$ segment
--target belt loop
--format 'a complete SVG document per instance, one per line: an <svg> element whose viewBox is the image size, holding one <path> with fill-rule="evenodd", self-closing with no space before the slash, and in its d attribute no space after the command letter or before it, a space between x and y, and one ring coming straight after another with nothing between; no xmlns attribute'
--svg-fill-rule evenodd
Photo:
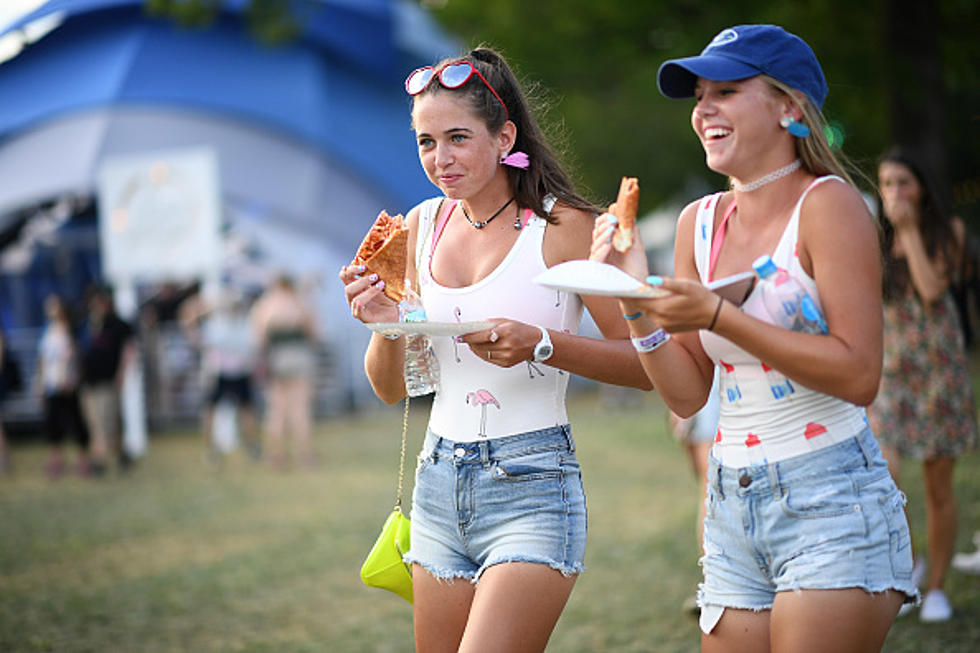
<svg viewBox="0 0 980 653"><path fill-rule="evenodd" d="M712 483L717 494L720 500L724 500L724 493L722 479L722 464L718 464L713 466L709 467L710 482Z"/></svg>
<svg viewBox="0 0 980 653"><path fill-rule="evenodd" d="M570 427L567 423L560 426L562 432L565 437L569 450L569 452L574 453L576 449L574 440L572 436Z"/></svg>
<svg viewBox="0 0 980 653"><path fill-rule="evenodd" d="M876 458L874 449L872 449L872 443L876 443L873 437L869 439L865 437L869 430L868 428L864 428L855 438L860 448L865 459L866 468L870 471L873 467Z"/></svg>
<svg viewBox="0 0 980 653"><path fill-rule="evenodd" d="M478 442L478 447L480 454L480 460L484 469L489 469L489 447L490 443L486 441Z"/></svg>
<svg viewBox="0 0 980 653"><path fill-rule="evenodd" d="M767 471L772 494L774 500L778 502L781 498L781 490L779 470L778 468L779 464L777 463L772 463L767 465Z"/></svg>

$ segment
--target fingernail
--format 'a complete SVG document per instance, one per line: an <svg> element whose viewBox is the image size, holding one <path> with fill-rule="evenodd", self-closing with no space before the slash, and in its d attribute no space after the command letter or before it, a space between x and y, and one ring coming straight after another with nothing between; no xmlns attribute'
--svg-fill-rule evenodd
<svg viewBox="0 0 980 653"><path fill-rule="evenodd" d="M651 275L646 278L647 284L654 286L658 286L662 285L663 279L659 276L655 275Z"/></svg>
<svg viewBox="0 0 980 653"><path fill-rule="evenodd" d="M382 280L376 284L376 287L380 290L384 288L385 286L385 282Z"/></svg>
<svg viewBox="0 0 980 653"><path fill-rule="evenodd" d="M366 266L364 265L357 265L353 267L360 272L364 272L366 270Z"/></svg>
<svg viewBox="0 0 980 653"><path fill-rule="evenodd" d="M378 280L378 275L376 274L372 274L369 276L369 280L372 282L373 282Z"/></svg>
<svg viewBox="0 0 980 653"><path fill-rule="evenodd" d="M607 220L610 223L614 225L618 225L618 218L613 214L608 214L609 216Z"/></svg>
<svg viewBox="0 0 980 653"><path fill-rule="evenodd" d="M605 238L611 238L616 229L614 226L610 226L604 233Z"/></svg>

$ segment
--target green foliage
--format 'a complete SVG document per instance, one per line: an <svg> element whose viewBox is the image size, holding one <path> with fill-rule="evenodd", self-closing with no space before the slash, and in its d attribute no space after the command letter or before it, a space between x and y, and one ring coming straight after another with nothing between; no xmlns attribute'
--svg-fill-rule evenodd
<svg viewBox="0 0 980 653"><path fill-rule="evenodd" d="M689 125L691 102L664 99L656 89L656 70L665 59L697 54L721 28L742 23L774 23L806 38L820 59L831 89L823 112L844 134L843 152L865 173L873 172L873 162L894 136L918 127L892 124L886 72L894 59L885 49L880 30L883 2L860 3L841 0L815 0L805 3L741 0L720 3L701 0L662 0L655 2L572 0L493 0L453 0L429 3L437 20L471 46L484 41L498 48L527 76L551 90L556 99L546 120L564 126L579 175L600 203L615 195L620 175L640 176L642 210L649 210L668 200L687 201L706 189L721 188L725 181L705 168L702 153ZM949 156L954 188L961 189L958 210L962 215L979 213L980 124L976 111L980 98L976 72L978 8L971 0L943 0L939 39L943 45Z"/></svg>
<svg viewBox="0 0 980 653"><path fill-rule="evenodd" d="M245 21L252 36L265 45L273 46L288 43L299 36L302 26L289 0L251 0L244 10ZM201 29L211 26L218 17L221 9L221 0L145 0L145 9L148 15L158 18L169 19L184 28Z"/></svg>

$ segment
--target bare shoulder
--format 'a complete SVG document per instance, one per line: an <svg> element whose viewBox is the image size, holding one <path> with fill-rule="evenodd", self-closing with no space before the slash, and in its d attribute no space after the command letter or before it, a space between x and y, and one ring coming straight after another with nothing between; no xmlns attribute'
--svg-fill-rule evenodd
<svg viewBox="0 0 980 653"><path fill-rule="evenodd" d="M814 187L806 196L800 210L798 251L802 266L810 275L815 268L814 259L827 258L855 262L860 259L878 260L879 237L876 222L859 191L849 183L831 180Z"/></svg>
<svg viewBox="0 0 980 653"><path fill-rule="evenodd" d="M817 222L822 226L842 226L849 225L860 228L874 225L874 219L866 203L858 190L849 183L832 179L816 186L807 194L801 207L801 229L807 223Z"/></svg>
<svg viewBox="0 0 980 653"><path fill-rule="evenodd" d="M587 258L592 240L592 232L595 222L595 215L587 211L570 207L560 203L556 203L551 214L557 220L547 226L545 241L545 253L547 264L552 265L569 260Z"/></svg>
<svg viewBox="0 0 980 653"><path fill-rule="evenodd" d="M695 222L699 206L705 198L700 198L687 204L682 210L678 218L677 225L677 233L680 234L682 230L686 233L693 232Z"/></svg>

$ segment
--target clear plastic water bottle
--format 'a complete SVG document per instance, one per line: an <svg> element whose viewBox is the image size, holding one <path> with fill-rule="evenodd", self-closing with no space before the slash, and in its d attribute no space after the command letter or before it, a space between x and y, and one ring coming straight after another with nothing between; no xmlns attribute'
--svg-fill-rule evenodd
<svg viewBox="0 0 980 653"><path fill-rule="evenodd" d="M438 389L439 375L438 363L432 350L430 338L423 334L407 334L405 338L404 378L407 393L411 398L432 393ZM426 322L426 316L420 297L412 288L410 282L406 281L406 296L399 304L399 322Z"/></svg>
<svg viewBox="0 0 980 653"><path fill-rule="evenodd" d="M778 267L769 255L763 255L754 261L753 266L760 279L760 292L767 311L777 325L792 330L817 334L828 334L828 329L825 319L813 299L799 283L784 269Z"/></svg>

